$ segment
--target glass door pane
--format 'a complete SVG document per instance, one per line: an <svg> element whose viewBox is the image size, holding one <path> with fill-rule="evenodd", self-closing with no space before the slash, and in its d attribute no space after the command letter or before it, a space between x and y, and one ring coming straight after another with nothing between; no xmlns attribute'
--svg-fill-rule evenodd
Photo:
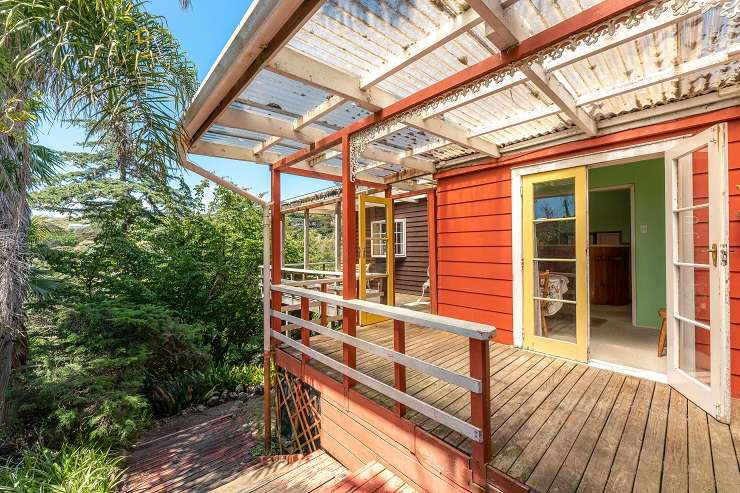
<svg viewBox="0 0 740 493"><path fill-rule="evenodd" d="M533 175L523 178L523 226L525 301L524 347L556 355L585 361L587 354L586 318L587 300L585 296L586 234L586 197L585 168L581 167Z"/></svg>

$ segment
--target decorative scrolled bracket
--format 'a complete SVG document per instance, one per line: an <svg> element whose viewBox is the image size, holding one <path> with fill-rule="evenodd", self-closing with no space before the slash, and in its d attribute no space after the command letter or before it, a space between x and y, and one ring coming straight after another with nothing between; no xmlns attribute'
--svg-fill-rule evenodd
<svg viewBox="0 0 740 493"><path fill-rule="evenodd" d="M439 108L449 107L461 99L465 99L517 75L521 68L560 58L566 50L574 51L583 45L589 46L595 44L603 35L613 35L622 27L629 29L636 27L649 18L656 19L669 9L675 17L683 16L691 9L698 6L705 12L714 8L719 8L719 15L728 18L733 27L740 25L740 0L653 0L614 17L587 30L573 35L557 43L530 56L512 63L480 78L449 91L387 119L364 128L350 135L350 159L353 181L360 166L358 157L365 151L369 143L391 133L394 128L404 127L404 122L410 119L425 119L437 114Z"/></svg>

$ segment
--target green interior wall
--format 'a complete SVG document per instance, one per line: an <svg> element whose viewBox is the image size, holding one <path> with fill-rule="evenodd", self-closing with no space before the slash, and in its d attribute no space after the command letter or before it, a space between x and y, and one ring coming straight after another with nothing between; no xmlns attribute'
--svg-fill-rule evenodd
<svg viewBox="0 0 740 493"><path fill-rule="evenodd" d="M621 235L621 242L624 244L630 244L630 198L629 189L619 189L615 190L608 190L589 193L589 229L590 233L599 232L604 232L619 231Z"/></svg>
<svg viewBox="0 0 740 493"><path fill-rule="evenodd" d="M636 299L632 301L636 306L636 321L639 326L659 327L658 309L666 306L665 266L664 165L663 158L621 165L600 167L588 170L589 189L631 184L634 188L635 200L635 267Z"/></svg>

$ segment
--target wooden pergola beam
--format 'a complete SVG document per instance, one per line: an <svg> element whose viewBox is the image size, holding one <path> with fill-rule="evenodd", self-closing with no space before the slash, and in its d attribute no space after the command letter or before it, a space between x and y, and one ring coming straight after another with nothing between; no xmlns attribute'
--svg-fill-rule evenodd
<svg viewBox="0 0 740 493"><path fill-rule="evenodd" d="M272 56L280 51L287 43L303 26L323 4L326 0L307 0L299 2L296 0L294 10L288 19L264 47L256 58L233 83L223 96L220 101L192 134L188 143L193 146L210 127L223 109L227 108L244 90L262 68L265 62Z"/></svg>
<svg viewBox="0 0 740 493"><path fill-rule="evenodd" d="M246 198L251 201L256 203L263 207L267 206L268 202L256 195L248 191L225 179L220 177L209 171L195 164L188 160L184 159L181 161L181 165L186 169L218 185Z"/></svg>
<svg viewBox="0 0 740 493"><path fill-rule="evenodd" d="M530 65L520 67L520 70L537 89L544 94L568 116L572 122L588 135L593 136L597 131L597 125L593 118L577 105L575 98L561 82L547 74L544 68L537 62ZM521 24L521 20L506 14L498 1L494 0L470 0L470 4L486 21L488 27L487 36L500 51L504 51L515 45L523 38L524 28Z"/></svg>
<svg viewBox="0 0 740 493"><path fill-rule="evenodd" d="M393 95L377 87L371 87L366 90L360 89L361 83L360 78L343 72L325 63L302 54L296 51L286 48L269 64L268 69L281 75L356 102L357 104L370 111L378 111L398 100ZM498 149L494 144L482 139L468 138L463 128L437 118L409 118L405 123L410 126L423 128L437 136L495 157L499 155Z"/></svg>
<svg viewBox="0 0 740 493"><path fill-rule="evenodd" d="M279 119L258 113L231 107L225 110L216 121L221 126L271 135L265 142L256 146L252 150L252 154L259 159L267 160L265 152L268 147L275 144L282 138L310 144L326 136L328 133L313 127L307 127L300 130L295 130L291 122ZM367 158L388 163L397 164L414 169L430 172L434 172L434 165L429 161L406 156L402 153L396 153L376 148L368 148L361 154ZM281 159L279 155L271 162ZM269 157L275 157L274 153Z"/></svg>
<svg viewBox="0 0 740 493"><path fill-rule="evenodd" d="M285 168L336 145L341 141L342 137L358 131L369 126L397 115L459 87L472 82L504 68L508 65L526 58L566 39L577 35L633 9L648 4L643 0L605 0L530 37L503 53L498 53L451 76L439 81L380 110L316 142L308 149L298 151L282 159L276 164L279 169Z"/></svg>
<svg viewBox="0 0 740 493"><path fill-rule="evenodd" d="M439 47L456 38L483 22L482 18L473 10L469 9L441 26L425 37L404 49L402 54L383 63L360 80L360 89L364 90L384 80L432 52Z"/></svg>

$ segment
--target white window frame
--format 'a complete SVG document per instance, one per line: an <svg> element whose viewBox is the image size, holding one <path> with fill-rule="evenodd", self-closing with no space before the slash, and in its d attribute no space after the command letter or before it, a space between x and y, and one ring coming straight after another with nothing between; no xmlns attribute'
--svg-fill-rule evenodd
<svg viewBox="0 0 740 493"><path fill-rule="evenodd" d="M394 220L394 257L406 257L407 231L406 222L406 218L399 218ZM396 234L396 225L402 224L401 234L402 236L402 241L397 241ZM400 252L398 250L400 245Z"/></svg>
<svg viewBox="0 0 740 493"><path fill-rule="evenodd" d="M396 218L394 221L394 257L406 257L406 243L407 237L406 218ZM386 258L386 252L379 252L378 250L382 242L371 239L375 234L374 230L376 224L386 224L385 220L370 221L370 246L371 258ZM401 232L403 240L402 242L397 242L395 235L396 233L395 228L397 224L402 224L402 230ZM386 236L388 233L386 227Z"/></svg>

